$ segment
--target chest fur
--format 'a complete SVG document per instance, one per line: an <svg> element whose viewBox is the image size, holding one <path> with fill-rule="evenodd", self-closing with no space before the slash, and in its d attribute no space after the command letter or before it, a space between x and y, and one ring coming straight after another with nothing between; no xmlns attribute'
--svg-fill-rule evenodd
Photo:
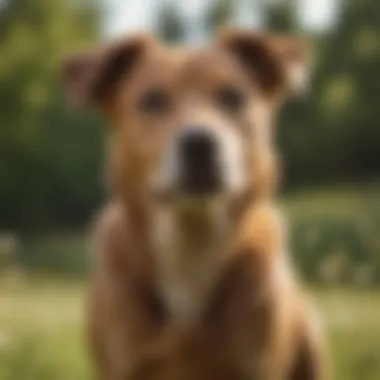
<svg viewBox="0 0 380 380"><path fill-rule="evenodd" d="M181 325L188 325L196 322L204 309L214 288L223 265L226 252L226 225L223 218L208 220L198 219L184 223L175 214L168 212L162 212L155 223L154 238L156 250L157 272L157 282L161 296L174 321Z"/></svg>

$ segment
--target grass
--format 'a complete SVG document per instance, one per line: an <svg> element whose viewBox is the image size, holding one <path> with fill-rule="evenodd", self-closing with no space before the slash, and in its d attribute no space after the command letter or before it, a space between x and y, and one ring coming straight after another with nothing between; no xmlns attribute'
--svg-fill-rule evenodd
<svg viewBox="0 0 380 380"><path fill-rule="evenodd" d="M9 283L2 283L0 287L0 378L4 380L45 380L91 379L83 335L83 291L82 286L65 283L59 283L50 281L26 282L21 279L13 280Z"/></svg>
<svg viewBox="0 0 380 380"><path fill-rule="evenodd" d="M5 380L80 380L91 379L90 367L83 336L83 319L84 289L82 284L52 281L28 281L20 279L9 281L3 281L0 285L0 379ZM340 289L338 290L319 290L314 292L314 297L323 317L327 331L329 356L334 368L336 380L380 380L380 292Z"/></svg>
<svg viewBox="0 0 380 380"><path fill-rule="evenodd" d="M340 290L326 291L319 291L315 294L315 298L323 319L325 325L328 342L327 348L334 373L334 379L339 380L380 380L380 291L363 291L344 289Z"/></svg>

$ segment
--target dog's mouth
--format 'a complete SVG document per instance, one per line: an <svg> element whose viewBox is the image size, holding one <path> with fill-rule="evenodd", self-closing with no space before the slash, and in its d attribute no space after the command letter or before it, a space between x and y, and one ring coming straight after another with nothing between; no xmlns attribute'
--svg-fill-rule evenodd
<svg viewBox="0 0 380 380"><path fill-rule="evenodd" d="M206 201L226 197L228 193L223 187L217 176L212 175L211 177L199 178L187 178L182 182L180 182L175 186L163 188L152 188L151 194L156 201L167 203L176 201L180 202L184 201L189 202L197 202L202 203Z"/></svg>
<svg viewBox="0 0 380 380"><path fill-rule="evenodd" d="M173 185L161 187L151 187L151 193L155 201L168 204L173 203L199 205L222 200L227 202L232 199L234 199L242 192L229 187L225 182L219 172L211 171L209 172L201 170L203 171L198 171L194 174L183 173Z"/></svg>

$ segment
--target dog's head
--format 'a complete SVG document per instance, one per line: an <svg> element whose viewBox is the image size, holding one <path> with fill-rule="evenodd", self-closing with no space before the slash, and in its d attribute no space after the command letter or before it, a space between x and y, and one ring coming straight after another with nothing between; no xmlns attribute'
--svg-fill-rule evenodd
<svg viewBox="0 0 380 380"><path fill-rule="evenodd" d="M136 36L87 52L74 55L67 60L64 70L65 81L70 101L78 105L95 105L104 111L111 124L111 158L118 182L149 193L153 198L170 200L221 197L225 199L235 199L251 189L272 183L275 171L272 124L277 108L285 96L302 85L308 64L307 53L304 43L297 38L272 36L253 32L232 30L222 33L207 49L194 51L166 46L147 36Z"/></svg>

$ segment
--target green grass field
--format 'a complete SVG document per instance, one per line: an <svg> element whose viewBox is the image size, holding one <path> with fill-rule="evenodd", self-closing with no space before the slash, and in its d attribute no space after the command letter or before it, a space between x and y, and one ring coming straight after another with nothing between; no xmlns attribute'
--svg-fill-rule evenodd
<svg viewBox="0 0 380 380"><path fill-rule="evenodd" d="M0 380L73 380L92 379L84 341L83 320L84 290L83 285L52 281L26 281L20 278L2 282L0 288ZM380 292L338 290L314 291L314 298L323 316L329 342L328 347L329 354L335 373L335 380L380 380Z"/></svg>

